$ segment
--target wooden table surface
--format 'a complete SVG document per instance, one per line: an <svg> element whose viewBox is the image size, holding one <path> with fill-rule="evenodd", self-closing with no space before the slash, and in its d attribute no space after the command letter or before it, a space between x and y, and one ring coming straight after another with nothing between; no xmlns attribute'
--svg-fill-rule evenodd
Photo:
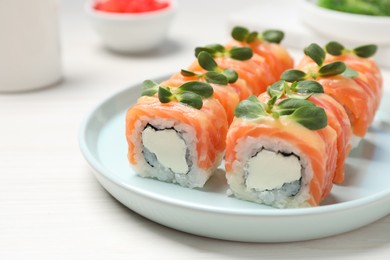
<svg viewBox="0 0 390 260"><path fill-rule="evenodd" d="M179 0L179 10L170 33L168 42L159 50L148 55L130 56L119 55L106 51L93 31L83 11L83 1L63 0L59 5L61 24L61 38L64 78L60 84L43 90L14 94L0 94L0 259L275 259L311 259L315 258L350 259L390 259L390 215L374 223L349 233L327 238L303 242L272 244L231 242L200 237L184 233L153 223L120 204L103 189L94 177L78 147L78 132L80 124L84 117L97 103L121 89L145 79L171 73L189 64L193 59L193 47L214 42L225 42L229 39L228 16L242 7L255 4L255 0L237 1L197 1ZM383 70L386 91L390 91L390 70ZM213 12L218 7L219 12Z"/></svg>

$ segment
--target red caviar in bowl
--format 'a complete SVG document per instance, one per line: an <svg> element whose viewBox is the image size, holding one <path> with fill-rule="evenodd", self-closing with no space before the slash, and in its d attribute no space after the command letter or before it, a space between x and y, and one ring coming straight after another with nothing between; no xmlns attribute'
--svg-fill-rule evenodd
<svg viewBox="0 0 390 260"><path fill-rule="evenodd" d="M142 13L147 12L154 11L166 8L170 5L168 1L154 0L98 0L95 4L94 9L101 11L119 13Z"/></svg>

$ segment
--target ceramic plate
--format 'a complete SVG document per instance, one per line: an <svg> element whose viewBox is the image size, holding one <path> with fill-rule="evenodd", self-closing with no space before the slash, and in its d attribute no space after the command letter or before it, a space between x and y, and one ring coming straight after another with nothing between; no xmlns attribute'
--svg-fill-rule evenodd
<svg viewBox="0 0 390 260"><path fill-rule="evenodd" d="M82 153L91 167L97 179L108 192L126 206L145 217L163 225L186 232L207 237L238 241L265 242L281 242L307 240L335 235L355 229L376 221L390 213L390 95L385 96L375 121L363 141L350 155L346 163L346 183L334 186L330 195L321 206L301 209L277 209L240 200L226 196L227 185L222 168L209 180L203 189L187 189L174 184L165 183L135 176L127 161L127 144L125 138L125 114L127 109L135 103L140 93L140 83L117 93L100 104L87 116L81 127L79 140ZM159 83L163 78L155 79Z"/></svg>

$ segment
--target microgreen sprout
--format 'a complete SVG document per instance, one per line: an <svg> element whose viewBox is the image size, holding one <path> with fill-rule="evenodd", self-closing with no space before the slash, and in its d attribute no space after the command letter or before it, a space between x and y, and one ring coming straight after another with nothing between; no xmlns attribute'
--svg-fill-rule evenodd
<svg viewBox="0 0 390 260"><path fill-rule="evenodd" d="M266 112L267 108L267 104L261 102L254 96L250 96L245 100L241 101L237 106L235 110L235 116L240 118L257 119L263 116L268 116L268 113Z"/></svg>
<svg viewBox="0 0 390 260"><path fill-rule="evenodd" d="M251 120L258 120L267 117L273 117L275 120L283 117L288 117L305 127L311 130L318 130L327 126L327 116L324 109L315 105L315 104L310 101L305 99L291 98L283 99L277 102L280 98L274 96L266 103L260 101L254 96L252 96L247 99L240 102L235 109L235 116L239 118L245 118Z"/></svg>
<svg viewBox="0 0 390 260"><path fill-rule="evenodd" d="M280 99L281 97L286 96L290 98L303 99L308 99L312 94L323 93L325 92L321 84L313 80L296 81L292 83L282 80L277 82L276 82L267 88L267 94L272 98L276 97L276 99Z"/></svg>
<svg viewBox="0 0 390 260"><path fill-rule="evenodd" d="M177 88L171 88L167 86L161 86L157 83L151 80L147 80L143 82L142 91L142 96L152 96L157 93L158 98L161 103L168 103L175 100L182 103L190 106L197 109L201 109L203 105L203 98L207 98L213 95L213 89L208 83L204 82L194 81L190 81L183 84Z"/></svg>
<svg viewBox="0 0 390 260"><path fill-rule="evenodd" d="M319 77L326 77L338 75L342 74L344 76L352 78L358 76L358 73L345 65L345 63L341 61L337 61L326 64L324 64L326 54L324 50L317 44L313 43L304 49L304 53L314 61L318 66L317 71L313 71L311 70L307 73L300 70L293 69L287 70L281 74L281 79L290 82L299 81L311 78L315 79Z"/></svg>
<svg viewBox="0 0 390 260"><path fill-rule="evenodd" d="M208 72L204 73L198 73L191 71L182 69L181 74L186 77L191 77L204 78L206 82L211 83L222 85L227 85L228 83L232 83L236 82L238 78L238 74L234 70L230 69L221 69L213 58L209 53L205 51L200 51L197 57L199 65Z"/></svg>
<svg viewBox="0 0 390 260"><path fill-rule="evenodd" d="M229 57L233 59L240 60L242 61L251 59L253 55L253 50L247 47L232 47L231 49L227 49L223 46L219 44L210 44L212 45L207 45L203 47L199 47L195 48L195 56L198 57L201 51L202 52L206 52L210 54L212 58L221 57Z"/></svg>
<svg viewBox="0 0 390 260"><path fill-rule="evenodd" d="M333 41L332 41L325 45L325 48L326 52L334 56L338 56L343 54L346 53L353 53L358 56L363 58L367 58L372 56L376 53L377 49L377 45L372 44L360 46L353 49L348 49L346 48L341 44L337 42Z"/></svg>
<svg viewBox="0 0 390 260"><path fill-rule="evenodd" d="M232 30L231 34L234 39L238 41L247 43L251 43L256 40L262 40L273 43L279 43L283 40L284 36L283 32L279 30L267 30L261 33L255 32L257 31L251 32L247 29L247 28L239 26L235 26Z"/></svg>
<svg viewBox="0 0 390 260"><path fill-rule="evenodd" d="M307 99L312 95L316 93L324 93L322 85L316 81L308 80L290 83L283 80L276 82L267 88L267 93L270 98L267 103L261 102L254 95L239 103L235 111L236 117L251 119L259 119L265 116L271 116L276 119L285 116L289 117L310 130L317 130L327 126L327 117L324 109L317 106Z"/></svg>

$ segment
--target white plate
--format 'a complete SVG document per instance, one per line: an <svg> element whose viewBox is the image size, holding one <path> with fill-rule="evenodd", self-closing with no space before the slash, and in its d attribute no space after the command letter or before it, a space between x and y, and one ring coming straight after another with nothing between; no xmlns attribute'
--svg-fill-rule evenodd
<svg viewBox="0 0 390 260"><path fill-rule="evenodd" d="M79 139L81 150L94 172L96 177L106 190L127 207L156 222L172 228L197 235L228 240L259 242L281 242L314 239L339 234L364 226L390 214L390 95L385 96L375 121L366 137L357 149L353 151L347 160L346 171L346 182L341 186L335 186L326 201L319 207L299 209L278 209L239 200L225 195L227 186L222 169L210 180L203 189L187 189L174 184L165 183L135 176L127 161L127 144L125 138L125 112L133 104L140 95L140 83L114 95L96 107L82 124Z"/></svg>

